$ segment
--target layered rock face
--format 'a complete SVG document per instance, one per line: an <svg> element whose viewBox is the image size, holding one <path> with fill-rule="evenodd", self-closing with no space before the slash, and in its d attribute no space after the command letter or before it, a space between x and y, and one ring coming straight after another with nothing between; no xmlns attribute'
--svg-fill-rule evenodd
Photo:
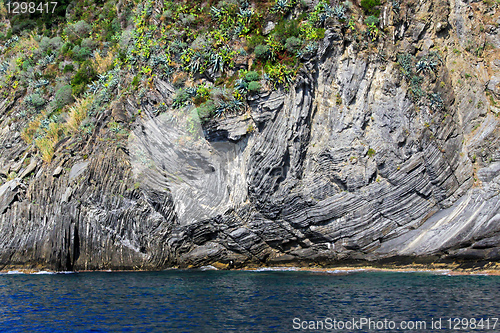
<svg viewBox="0 0 500 333"><path fill-rule="evenodd" d="M33 163L23 167L23 154L29 150L15 133L15 124L2 130L1 162L4 169L17 170L21 176L0 186L0 267L41 267L59 270L126 269L154 269L209 265L217 262L234 267L291 263L339 264L359 261L384 262L426 261L490 262L500 260L500 131L497 102L500 97L499 28L483 23L486 31L479 36L474 33L481 16L500 21L498 12L481 3L448 0L421 1L416 8L402 8L399 13L383 8L382 25L389 26L378 50L366 49L339 26L329 27L316 55L304 61L293 88L264 93L253 98L248 114L223 117L205 125L194 124L187 136L185 122L189 109L178 111L171 110L157 116L151 111L158 101L171 99L173 90L168 83L157 80L127 142L98 142L94 136L77 154L61 154L49 165ZM397 62L397 54L411 54L421 58L435 50L442 55L435 73L430 73L426 84L430 92L441 94L443 107L435 108L414 98ZM469 41L491 47L487 57L476 58L453 50L466 48ZM123 101L123 114L135 114L136 104Z"/></svg>

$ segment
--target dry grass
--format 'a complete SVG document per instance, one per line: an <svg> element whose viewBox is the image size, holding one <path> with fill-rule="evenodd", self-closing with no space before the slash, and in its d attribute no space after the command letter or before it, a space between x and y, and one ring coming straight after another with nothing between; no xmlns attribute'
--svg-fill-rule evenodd
<svg viewBox="0 0 500 333"><path fill-rule="evenodd" d="M81 124L87 117L87 112L93 100L92 96L84 99L78 99L69 109L68 116L65 123L60 123L52 122L44 129L45 135L36 139L35 138L37 131L39 131L42 119L46 117L46 113L43 113L30 122L21 134L22 139L27 143L30 144L34 142L39 151L43 161L50 163L54 154L54 147L65 135L72 134L78 131Z"/></svg>
<svg viewBox="0 0 500 333"><path fill-rule="evenodd" d="M28 144L32 144L34 136L38 129L40 125L40 120L42 119L43 115L41 115L29 123L27 127L23 130L21 134L21 138Z"/></svg>
<svg viewBox="0 0 500 333"><path fill-rule="evenodd" d="M52 138L44 137L35 140L35 144L36 146L39 150L43 161L50 163L54 154L54 149L55 143L50 139Z"/></svg>
<svg viewBox="0 0 500 333"><path fill-rule="evenodd" d="M188 79L188 74L184 72L181 72L173 74L172 80L172 84L177 85L184 85L184 84Z"/></svg>
<svg viewBox="0 0 500 333"><path fill-rule="evenodd" d="M46 137L51 140L54 144L55 145L61 139L62 139L64 132L64 125L59 123L51 123L50 122L49 127L46 131L47 134Z"/></svg>
<svg viewBox="0 0 500 333"><path fill-rule="evenodd" d="M7 10L3 3L3 2L4 1L0 2L0 19L3 20L7 15Z"/></svg>
<svg viewBox="0 0 500 333"><path fill-rule="evenodd" d="M111 67L113 63L114 55L114 51L113 53L110 49L106 57L103 57L98 53L95 54L95 58L92 61L94 66L93 66L96 70L98 74L102 74L109 70Z"/></svg>
<svg viewBox="0 0 500 333"><path fill-rule="evenodd" d="M67 133L74 132L78 131L80 126L82 122L87 116L87 112L93 100L92 96L84 99L77 99L73 106L70 107L70 109L67 120L65 125Z"/></svg>

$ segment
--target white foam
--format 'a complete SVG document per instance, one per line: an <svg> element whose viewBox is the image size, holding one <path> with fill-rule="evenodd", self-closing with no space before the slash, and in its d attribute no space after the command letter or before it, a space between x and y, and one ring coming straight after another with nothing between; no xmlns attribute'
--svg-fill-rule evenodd
<svg viewBox="0 0 500 333"><path fill-rule="evenodd" d="M19 271L15 270L13 271L9 271L5 274L11 275L9 274L24 274L26 273Z"/></svg>
<svg viewBox="0 0 500 333"><path fill-rule="evenodd" d="M325 273L334 274L343 274L359 272L366 271L366 269L349 269L347 270L330 270L324 271Z"/></svg>
<svg viewBox="0 0 500 333"><path fill-rule="evenodd" d="M43 271L27 272L15 270L11 271L5 272L4 273L0 273L0 275L16 275L20 274L33 275L44 275L63 274L73 274L76 272L72 271L61 271L59 272Z"/></svg>
<svg viewBox="0 0 500 333"><path fill-rule="evenodd" d="M270 271L296 271L299 269L295 267L263 267L265 268L253 269L251 271L263 272Z"/></svg>
<svg viewBox="0 0 500 333"><path fill-rule="evenodd" d="M212 270L218 270L217 268L211 265L206 265L208 266L203 266L199 268L199 269L203 271Z"/></svg>

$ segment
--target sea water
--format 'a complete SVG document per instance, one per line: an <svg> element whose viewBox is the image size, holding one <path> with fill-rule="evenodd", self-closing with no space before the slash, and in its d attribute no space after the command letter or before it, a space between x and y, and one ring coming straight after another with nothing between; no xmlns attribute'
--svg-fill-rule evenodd
<svg viewBox="0 0 500 333"><path fill-rule="evenodd" d="M58 274L0 274L0 332L7 332L284 332L307 331L356 332L446 332L476 332L481 331L500 332L500 322L493 327L494 319L500 317L500 276L450 276L445 274L417 272L407 273L366 272L360 271L347 273L334 271L330 272L278 271L268 270L256 271L171 270L159 272L105 272ZM401 328L402 323L413 326L412 330ZM482 321L482 328L477 326Z"/></svg>

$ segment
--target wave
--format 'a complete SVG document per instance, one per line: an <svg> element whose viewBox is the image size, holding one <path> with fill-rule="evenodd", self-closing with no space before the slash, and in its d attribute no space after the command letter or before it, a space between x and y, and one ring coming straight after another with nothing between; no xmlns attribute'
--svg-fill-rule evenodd
<svg viewBox="0 0 500 333"><path fill-rule="evenodd" d="M72 271L60 271L56 272L48 271L25 271L11 270L13 271L1 272L0 271L0 275L45 275L64 274L73 274L77 272Z"/></svg>
<svg viewBox="0 0 500 333"><path fill-rule="evenodd" d="M298 271L299 269L300 268L292 267L262 267L264 268L253 269L249 269L249 271L259 272L276 271Z"/></svg>
<svg viewBox="0 0 500 333"><path fill-rule="evenodd" d="M208 266L203 266L198 269L202 271L213 270L218 270L217 268L211 265L206 265Z"/></svg>
<svg viewBox="0 0 500 333"><path fill-rule="evenodd" d="M348 274L353 273L366 271L366 269L362 269L363 268L359 269L344 269L332 270L320 271L322 272L330 274L339 274L337 275L344 274Z"/></svg>

